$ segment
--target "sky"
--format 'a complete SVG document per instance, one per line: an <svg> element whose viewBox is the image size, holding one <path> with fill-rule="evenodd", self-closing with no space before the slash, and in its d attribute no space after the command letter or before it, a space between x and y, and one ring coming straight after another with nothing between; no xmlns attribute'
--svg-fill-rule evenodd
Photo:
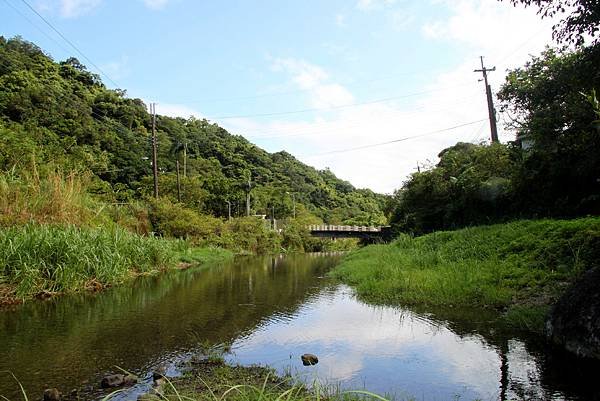
<svg viewBox="0 0 600 401"><path fill-rule="evenodd" d="M93 72L98 73L109 88L124 88L129 96L157 103L156 113L172 116L205 118L271 152L285 150L316 169L330 168L336 175L358 187L391 194L418 169L434 166L440 151L459 142L489 142L490 133L484 84L480 81L481 55L487 68L497 67L489 76L493 91L499 90L508 70L517 68L552 43L551 28L553 21L540 19L533 10L494 0L232 0L221 1L175 0L0 0L0 35L11 37L18 35L38 45L58 62L74 55ZM500 141L514 140L514 133L504 127L510 116L498 112Z"/></svg>

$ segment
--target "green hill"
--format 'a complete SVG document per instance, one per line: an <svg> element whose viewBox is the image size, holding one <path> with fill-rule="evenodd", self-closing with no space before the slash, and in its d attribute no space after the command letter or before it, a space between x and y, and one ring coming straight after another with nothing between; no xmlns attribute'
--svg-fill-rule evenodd
<svg viewBox="0 0 600 401"><path fill-rule="evenodd" d="M152 195L151 142L151 118L142 100L129 98L124 90L107 89L98 75L91 73L75 57L58 63L35 45L18 37L10 39L0 38L0 170L30 171L33 167L88 172L92 175L91 193L111 202L128 202ZM233 135L210 121L157 116L158 164L160 171L160 195L177 201L176 162L180 162L182 176L182 205L202 213L222 217L227 214L226 201L231 201L234 215L245 215L245 202L249 177L252 213L270 215L274 206L276 218L292 217L294 199L296 206L331 224L386 224L383 212L386 197L365 189L356 189L349 183L338 178L328 169L318 170L302 163L287 152L269 153L238 135Z"/></svg>

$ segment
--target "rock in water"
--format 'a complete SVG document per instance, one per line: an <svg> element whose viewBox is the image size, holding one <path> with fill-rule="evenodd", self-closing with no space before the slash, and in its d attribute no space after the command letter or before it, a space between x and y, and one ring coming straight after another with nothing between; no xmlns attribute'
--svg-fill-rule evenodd
<svg viewBox="0 0 600 401"><path fill-rule="evenodd" d="M62 395L58 389L54 388L49 388L51 389L46 389L43 394L43 400L46 401L60 401L62 396Z"/></svg>
<svg viewBox="0 0 600 401"><path fill-rule="evenodd" d="M114 375L109 375L105 377L101 380L101 387L104 388L117 387L123 385L125 376L122 374L112 374Z"/></svg>
<svg viewBox="0 0 600 401"><path fill-rule="evenodd" d="M596 268L585 273L565 292L554 307L546 324L546 334L551 341L582 357L600 359L600 268Z"/></svg>
<svg viewBox="0 0 600 401"><path fill-rule="evenodd" d="M304 366L316 365L318 362L318 358L316 355L307 353L302 355L301 358L302 361Z"/></svg>
<svg viewBox="0 0 600 401"><path fill-rule="evenodd" d="M109 375L103 378L101 382L101 387L106 388L117 387L125 385L132 385L138 382L138 378L134 375L130 374L125 375L121 374L112 374L114 375Z"/></svg>
<svg viewBox="0 0 600 401"><path fill-rule="evenodd" d="M165 365L160 365L154 370L152 374L154 382L160 379L162 379L166 376L167 368Z"/></svg>

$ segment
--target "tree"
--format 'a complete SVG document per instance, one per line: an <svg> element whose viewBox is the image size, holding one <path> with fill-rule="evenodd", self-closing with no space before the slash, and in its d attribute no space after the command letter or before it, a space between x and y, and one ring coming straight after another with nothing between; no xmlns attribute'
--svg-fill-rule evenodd
<svg viewBox="0 0 600 401"><path fill-rule="evenodd" d="M600 161L597 156L600 151L600 135L593 125L597 117L589 98L596 88L600 88L600 46L596 45L571 52L548 49L540 56L532 58L524 67L510 71L498 95L502 109L513 115L513 121L509 126L517 131L519 139L526 142L526 149L523 153L523 159L514 178L515 197L520 209L534 215L570 216L600 212Z"/></svg>
<svg viewBox="0 0 600 401"><path fill-rule="evenodd" d="M525 7L534 6L538 7L538 13L543 18L550 18L561 15L568 14L553 26L553 38L559 42L574 44L581 47L584 44L586 35L592 38L595 44L599 43L600 39L595 35L600 29L600 0L508 0L514 5L523 4Z"/></svg>
<svg viewBox="0 0 600 401"><path fill-rule="evenodd" d="M510 180L515 168L515 156L511 147L502 144L478 145L467 143L459 143L439 153L440 161L435 167L412 175L409 179L395 195L395 206L392 213L391 222L397 229L418 234L438 229L456 228L473 224L483 224L500 220L510 213L510 205L511 191Z"/></svg>

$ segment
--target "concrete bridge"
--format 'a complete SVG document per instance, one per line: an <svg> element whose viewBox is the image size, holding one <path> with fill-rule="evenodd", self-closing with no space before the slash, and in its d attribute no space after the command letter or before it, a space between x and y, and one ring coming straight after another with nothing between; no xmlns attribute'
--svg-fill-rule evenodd
<svg viewBox="0 0 600 401"><path fill-rule="evenodd" d="M323 238L358 238L368 240L379 240L377 239L386 240L391 234L390 227L384 226L379 226L375 227L369 226L354 226L332 225L310 225L308 228L312 236Z"/></svg>

